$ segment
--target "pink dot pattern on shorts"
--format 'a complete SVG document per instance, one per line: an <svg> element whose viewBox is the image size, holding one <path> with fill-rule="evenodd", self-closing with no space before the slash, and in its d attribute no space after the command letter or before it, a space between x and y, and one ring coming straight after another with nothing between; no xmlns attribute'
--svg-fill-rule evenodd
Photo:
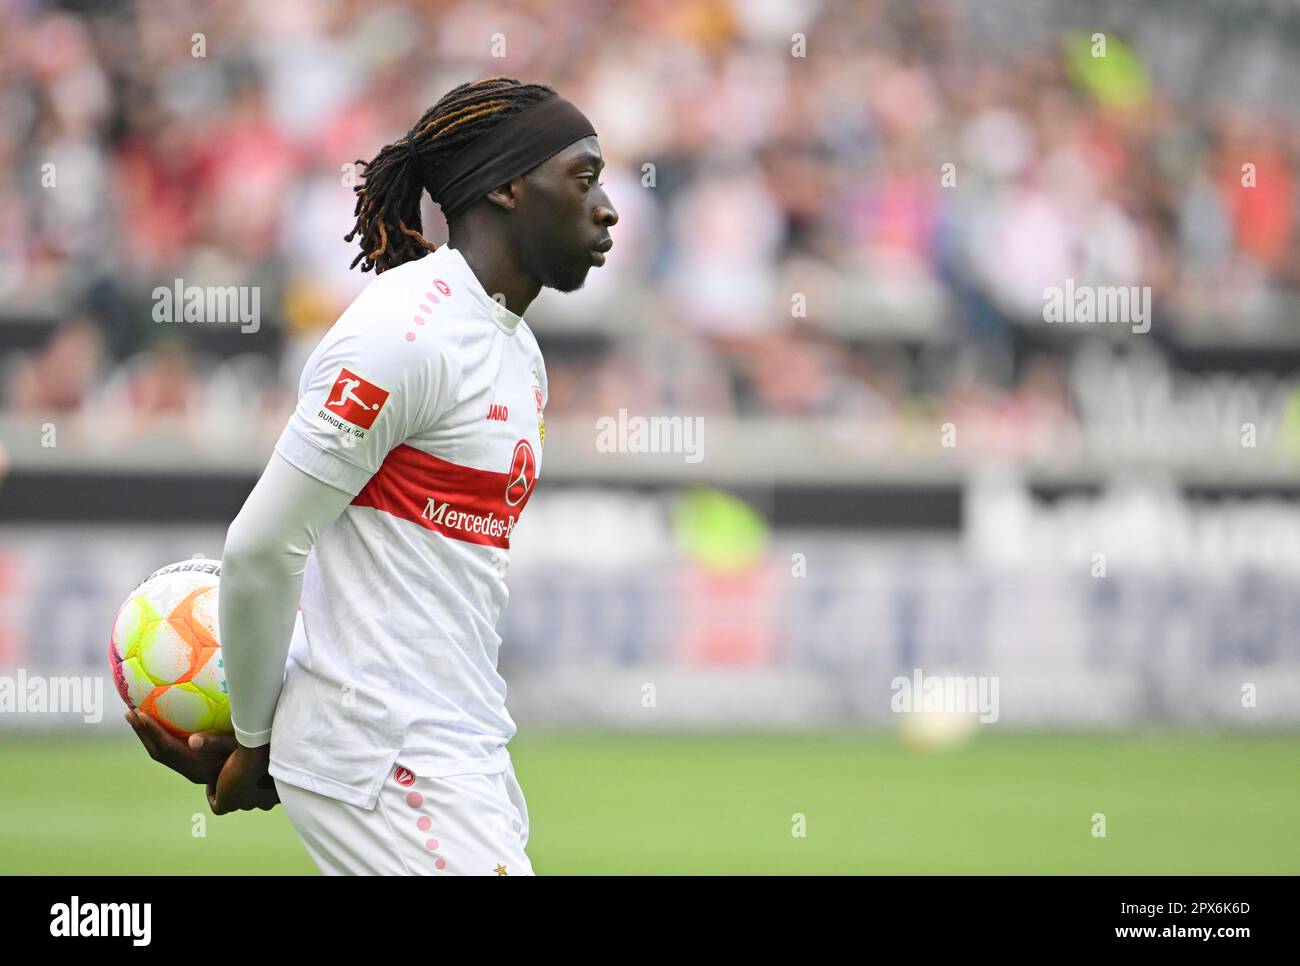
<svg viewBox="0 0 1300 966"><path fill-rule="evenodd" d="M417 791L411 791L406 794L405 799L407 805L414 809L420 808L425 803L422 794ZM428 832L431 828L433 823L430 817L422 815L416 821L417 828L422 832ZM428 838L424 843L427 851L436 852L440 845L436 838ZM440 871L445 869L447 864L444 857L435 857L435 867Z"/></svg>

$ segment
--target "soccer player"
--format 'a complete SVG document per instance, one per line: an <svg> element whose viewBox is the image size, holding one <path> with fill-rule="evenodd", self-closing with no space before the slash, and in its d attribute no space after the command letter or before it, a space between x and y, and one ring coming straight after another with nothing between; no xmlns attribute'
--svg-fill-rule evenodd
<svg viewBox="0 0 1300 966"><path fill-rule="evenodd" d="M517 729L506 708L506 686L497 669L511 535L541 475L547 371L523 313L544 285L566 292L581 287L591 266L603 264L618 215L598 180L603 164L594 130L579 110L549 87L495 77L456 87L365 166L355 208L360 267L378 274L324 337L303 368L297 406L266 468L226 534L218 620L237 744L210 736L186 746L137 714L128 716L153 757L207 786L214 813L282 805L310 854L325 874L529 874L527 809L506 746ZM426 189L448 219L449 244L438 248L421 235L420 197Z"/></svg>

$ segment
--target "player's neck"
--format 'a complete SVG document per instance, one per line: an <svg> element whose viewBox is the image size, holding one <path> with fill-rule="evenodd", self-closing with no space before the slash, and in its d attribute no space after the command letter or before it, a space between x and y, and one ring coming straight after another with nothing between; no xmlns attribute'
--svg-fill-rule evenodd
<svg viewBox="0 0 1300 966"><path fill-rule="evenodd" d="M505 308L521 318L540 291L542 285L519 266L509 248L496 238L466 238L453 231L447 244L458 251L489 296L504 304Z"/></svg>

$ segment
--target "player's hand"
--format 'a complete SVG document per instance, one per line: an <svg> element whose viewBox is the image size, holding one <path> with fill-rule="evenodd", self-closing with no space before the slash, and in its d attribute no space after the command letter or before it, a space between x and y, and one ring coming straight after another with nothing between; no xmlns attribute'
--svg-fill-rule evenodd
<svg viewBox="0 0 1300 966"><path fill-rule="evenodd" d="M215 782L228 758L239 745L234 735L211 732L191 735L187 741L170 733L155 718L133 709L126 714L126 719L152 758L195 783L208 785Z"/></svg>
<svg viewBox="0 0 1300 966"><path fill-rule="evenodd" d="M268 771L270 745L264 745L253 749L238 745L223 766L215 784L208 785L207 795L210 806L214 814L219 815L233 811L254 809L269 810L279 803L278 794L273 780Z"/></svg>

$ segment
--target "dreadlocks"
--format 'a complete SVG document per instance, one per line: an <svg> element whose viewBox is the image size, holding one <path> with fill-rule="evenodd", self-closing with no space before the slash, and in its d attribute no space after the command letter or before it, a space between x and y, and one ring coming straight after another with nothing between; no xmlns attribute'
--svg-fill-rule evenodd
<svg viewBox="0 0 1300 966"><path fill-rule="evenodd" d="M518 113L556 93L547 85L523 84L514 78L496 77L460 85L446 94L421 117L408 135L382 148L370 163L360 159L363 184L356 186L355 226L343 239L350 242L359 234L361 250L349 267L380 273L438 248L422 236L420 201L424 187L418 170L409 157L413 148L423 170L433 169L455 155L459 150L509 116Z"/></svg>

